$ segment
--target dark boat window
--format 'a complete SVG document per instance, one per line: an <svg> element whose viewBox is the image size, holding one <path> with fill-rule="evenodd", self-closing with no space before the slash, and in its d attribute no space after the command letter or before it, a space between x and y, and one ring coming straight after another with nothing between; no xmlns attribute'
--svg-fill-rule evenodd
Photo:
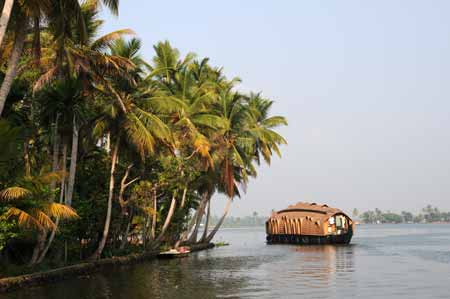
<svg viewBox="0 0 450 299"><path fill-rule="evenodd" d="M342 228L343 226L343 224L342 217L338 216L337 218L336 216L336 227L338 228Z"/></svg>

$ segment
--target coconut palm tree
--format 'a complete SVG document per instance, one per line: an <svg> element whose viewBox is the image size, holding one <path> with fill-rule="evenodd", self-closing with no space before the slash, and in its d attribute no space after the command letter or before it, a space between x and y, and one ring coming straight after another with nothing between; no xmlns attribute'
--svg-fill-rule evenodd
<svg viewBox="0 0 450 299"><path fill-rule="evenodd" d="M141 108L140 104L146 100L139 97L139 94L126 94L116 90L114 95L121 98L118 100L123 103L127 111L125 114L120 107L117 107L117 101L113 100L114 102L108 107L105 115L98 120L95 130L99 137L109 133L113 147L111 154L111 166L107 213L102 238L100 241L97 249L92 256L92 259L98 259L103 251L108 236L111 219L112 203L115 185L115 174L117 161L120 154L120 149L125 146L132 145L143 156L147 153L154 153L157 140L170 140L170 130L158 116ZM109 90L114 87L109 87Z"/></svg>
<svg viewBox="0 0 450 299"><path fill-rule="evenodd" d="M85 23L85 13L83 16L83 8L97 11L98 5L102 3L110 9L114 14L118 14L118 8L119 0L88 0L81 5L77 0L26 0L17 5L18 11L14 26L15 36L13 49L8 63L8 67L4 79L0 88L0 117L2 112L13 81L16 76L19 62L22 52L29 24L31 19L35 20L36 27L35 40L38 41L40 33L39 24L41 18L46 17L50 23L55 24L54 28L57 28L55 42L59 45L57 67L53 68L53 73L46 73L47 77L61 71L63 60L64 50L68 45L66 42L67 38L72 36L74 25L77 29L78 35L81 39L87 40L88 33L85 31L88 29ZM3 39L2 31L6 29L11 14L10 12L14 3L10 0L6 0L4 4L4 13L0 18L0 46ZM35 46L40 46L39 42L35 42ZM39 48L36 52L40 52Z"/></svg>
<svg viewBox="0 0 450 299"><path fill-rule="evenodd" d="M209 66L207 58L200 61L194 60L195 55L189 53L184 59L180 59L178 50L171 47L168 41L159 43L154 47L156 53L149 77L156 81L157 91L154 99L160 108L170 115L170 122L176 138L180 142L176 144L177 154L181 159L190 159L197 155L204 163L206 168L214 166L209 152L211 147L209 137L211 133L225 127L226 123L221 117L213 113L212 106L218 101L220 89L230 89L237 80L228 81L219 69L215 69ZM200 223L212 192L202 192L202 200L196 211L193 223L194 230L189 238L191 242L196 239L197 234ZM191 227L189 224L187 232L183 233L180 242L184 240ZM184 194L187 190L187 186L184 186Z"/></svg>
<svg viewBox="0 0 450 299"><path fill-rule="evenodd" d="M14 0L3 0L3 6L2 13L0 17L0 47L4 38L15 2ZM19 5L34 11L36 13L41 13L41 10L48 13L48 8L52 6L52 2L61 5L65 4L60 0L26 0L21 2ZM110 9L113 14L117 15L118 13L119 0L89 0L93 5L97 6L102 3ZM75 8L79 5L78 1L74 0L65 0L67 6L70 7ZM72 15L72 17L76 17L76 15Z"/></svg>
<svg viewBox="0 0 450 299"><path fill-rule="evenodd" d="M80 6L77 0L59 1L61 0L24 0L16 3L14 23L10 24L15 34L13 45L4 79L0 88L0 116L1 116L5 103L5 102L17 73L19 63L27 35L27 33L31 20L35 20L35 39L34 46L40 46L39 40L40 32L40 20L42 16L49 16L54 13L54 7L63 8L64 15L71 15L70 21L76 23L82 31L84 27L80 17ZM9 15L2 15L3 22L9 23ZM36 52L41 52L38 48Z"/></svg>
<svg viewBox="0 0 450 299"><path fill-rule="evenodd" d="M250 94L246 101L249 123L248 134L253 140L253 148L256 160L259 165L262 157L267 164L270 165L272 155L275 153L280 157L281 153L279 149L279 145L284 145L288 142L278 133L274 129L278 127L287 125L287 120L281 116L270 116L270 110L274 102L270 100L262 98L260 94Z"/></svg>
<svg viewBox="0 0 450 299"><path fill-rule="evenodd" d="M58 128L58 121L62 124L61 133L57 132L53 141L53 171L57 171L59 142L63 140L63 157L65 157L67 146L71 145L70 156L70 162L66 185L63 178L61 185L64 190L61 194L60 198L64 197L67 205L71 206L73 199L77 166L78 148L81 126L86 122L86 106L89 100L93 101L94 85L103 80L101 76L115 74L121 71L120 67L125 65L130 66L133 64L123 57L111 55L106 52L108 46L123 35L132 33L131 29L120 30L95 38L103 22L97 19L98 13L94 2L87 1L81 7L81 16L86 29L82 35L76 23L72 24L68 23L65 31L57 26L63 22L64 15L57 15L49 21L49 28L56 38L43 60L48 61L55 61L54 65L47 65L45 74L38 80L35 86L35 92L57 79L53 85L46 89L40 97L45 100L40 102L43 111L56 119L54 127ZM39 260L43 259L54 238L56 229L51 234L48 243ZM66 159L62 158L62 168L66 170ZM66 45L62 50L61 45Z"/></svg>
<svg viewBox="0 0 450 299"><path fill-rule="evenodd" d="M127 29L119 30L109 33L98 38L95 38L103 22L98 19L98 13L95 1L88 1L82 4L80 14L83 20L84 28L84 34L81 34L77 23L64 22L64 8L59 14L57 9L49 22L49 28L53 33L56 38L53 44L53 48L48 51L48 56L43 59L47 61L54 61L54 64L48 66L46 71L35 84L35 91L56 79L63 81L70 82L74 80L70 77L78 77L79 85L79 90L72 90L84 98L92 99L93 88L92 85L103 80L103 75L120 74L125 76L121 69L129 69L133 63L122 57L105 53L110 44L124 35L134 33ZM66 203L71 206L75 181L78 150L78 144L80 127L82 118L72 112L72 119L65 121L72 126L70 165L67 190ZM66 26L61 26L61 24L66 24ZM61 94L61 98L66 97Z"/></svg>
<svg viewBox="0 0 450 299"><path fill-rule="evenodd" d="M142 91L138 88L140 82L136 82L130 81L126 82L120 78L112 78L108 82L104 82L98 89L103 95L106 101L103 105L103 114L98 120L94 131L97 136L104 136L109 133L113 146L111 153L111 163L109 191L106 217L102 237L97 248L90 259L99 259L107 241L111 219L112 203L115 186L115 174L117 161L120 154L120 149L126 146L131 146L144 158L146 154L151 154L155 152L155 147L160 140L166 143L171 140L171 133L169 128L160 117L157 112L151 110L152 100L149 96L146 90ZM111 52L122 57L128 55L127 59L137 62L138 51L127 49L122 42L118 42L111 45ZM127 45L134 48L137 44L135 42L131 42ZM141 65L136 67L141 69Z"/></svg>
<svg viewBox="0 0 450 299"><path fill-rule="evenodd" d="M256 176L256 170L253 164L254 161L260 163L260 155L269 165L273 151L280 156L279 145L286 144L285 139L272 129L282 125L287 125L286 121L283 117L277 116L270 117L269 114L273 101L262 99L259 94L251 94L248 98L242 95L229 90L222 93L219 103L216 106L216 111L221 117L227 121L227 127L217 136L215 153L213 154L213 158L216 162L216 168L220 175L219 189L223 190L228 197L228 201L223 214L214 228L208 236L202 238L202 242L210 242L213 238L220 227L229 211L234 196L239 194L238 185L246 186L249 176Z"/></svg>

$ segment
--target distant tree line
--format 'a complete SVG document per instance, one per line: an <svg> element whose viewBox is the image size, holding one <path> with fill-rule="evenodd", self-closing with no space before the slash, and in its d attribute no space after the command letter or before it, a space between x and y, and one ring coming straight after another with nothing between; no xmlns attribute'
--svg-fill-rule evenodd
<svg viewBox="0 0 450 299"><path fill-rule="evenodd" d="M432 207L431 205L427 205L426 207L422 209L421 213L415 214L407 211L403 211L399 214L388 211L382 211L377 208L374 210L367 211L359 215L356 209L353 212L353 216L358 219L364 223L425 223L446 222L450 222L450 212L445 212L441 211L436 207Z"/></svg>
<svg viewBox="0 0 450 299"><path fill-rule="evenodd" d="M436 207L428 205L422 209L420 213L414 214L408 211L401 211L400 213L396 213L389 211L383 211L377 208L373 210L366 211L360 214L358 210L354 209L352 213L353 219L367 224L384 223L427 223L446 222L450 222L450 212L441 211ZM228 228L247 227L264 227L269 216L260 216L257 212L253 212L252 215L242 216L231 216L225 219L222 224L222 227ZM221 217L214 215L209 218L209 225L213 226L220 221ZM206 220L202 220L204 225Z"/></svg>
<svg viewBox="0 0 450 299"><path fill-rule="evenodd" d="M235 217L231 216L226 218L221 226L227 228L246 227L264 227L265 223L268 218L268 216L260 216L257 212L253 212L252 215L245 216L241 217ZM220 218L219 216L212 216L209 220L213 227L215 223L219 222Z"/></svg>

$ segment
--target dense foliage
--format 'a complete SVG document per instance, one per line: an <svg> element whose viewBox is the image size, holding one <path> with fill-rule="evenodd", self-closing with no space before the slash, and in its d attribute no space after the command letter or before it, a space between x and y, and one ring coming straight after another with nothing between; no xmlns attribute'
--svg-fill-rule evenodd
<svg viewBox="0 0 450 299"><path fill-rule="evenodd" d="M97 34L103 22L97 17L101 2L114 13L118 13L118 1L25 0L21 1L0 1L0 6L13 3L11 14L3 14L0 21L9 25L4 33L0 29L0 145L0 256L3 262L34 265L42 263L61 264L136 251L151 250L164 246L210 242L224 221L232 200L245 189L249 179L257 175L257 167L261 162L270 163L273 154L281 155L279 147L287 142L274 129L287 123L283 117L269 114L274 102L257 93L241 93L236 87L240 79L227 79L221 68L212 66L207 58L201 59L191 53L183 56L166 41L154 46L155 53L152 61L145 61L141 55L141 42L129 28L102 35ZM214 229L198 235L202 218L209 219L210 203L217 192L226 194L229 199L224 213L214 224Z"/></svg>

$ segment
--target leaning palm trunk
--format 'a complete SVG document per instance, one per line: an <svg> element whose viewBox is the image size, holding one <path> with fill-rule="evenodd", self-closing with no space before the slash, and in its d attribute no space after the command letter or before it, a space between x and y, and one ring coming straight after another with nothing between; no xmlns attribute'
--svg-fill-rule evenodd
<svg viewBox="0 0 450 299"><path fill-rule="evenodd" d="M28 148L29 144L29 140L27 139L24 143L23 148L24 146L24 164L25 176L29 177L30 175L31 177L31 164L29 152Z"/></svg>
<svg viewBox="0 0 450 299"><path fill-rule="evenodd" d="M208 236L204 241L207 243L211 242L217 232L220 228L228 213L231 206L232 200L232 198L229 198L225 208L224 213L214 228Z"/></svg>
<svg viewBox="0 0 450 299"><path fill-rule="evenodd" d="M2 43L2 42L4 38L9 21L12 9L14 4L14 0L5 0L2 12L0 19L0 47Z"/></svg>
<svg viewBox="0 0 450 299"><path fill-rule="evenodd" d="M41 263L44 259L54 239L55 238L59 223L60 219L61 218L57 217L55 222L55 226L52 231L50 235L49 239L46 246L45 247L40 253L39 257L36 262L37 264ZM45 238L44 241L45 243Z"/></svg>
<svg viewBox="0 0 450 299"><path fill-rule="evenodd" d="M18 66L20 57L22 53L27 31L26 21L24 22L19 22L18 27L16 32L16 36L12 53L8 62L8 67L4 79L0 88L0 117L5 105L6 99L10 91L13 81L16 76Z"/></svg>
<svg viewBox="0 0 450 299"><path fill-rule="evenodd" d="M105 246L108 236L111 219L112 206L112 202L114 191L114 187L115 183L114 178L116 166L117 157L118 157L120 138L118 138L115 145L114 149L112 153L111 164L110 178L109 191L107 208L107 212L102 238L99 243L98 247L91 257L90 259L95 260L99 259Z"/></svg>
<svg viewBox="0 0 450 299"><path fill-rule="evenodd" d="M72 139L71 158L69 171L68 184L67 192L66 203L68 206L72 206L72 201L73 197L75 180L77 163L78 146L79 134L79 129L76 122L76 118L74 114L73 119L73 130Z"/></svg>
<svg viewBox="0 0 450 299"><path fill-rule="evenodd" d="M47 237L47 231L43 229L42 229L38 231L37 240L37 242L34 248L31 260L29 263L29 265L35 265L45 245L46 235Z"/></svg>
<svg viewBox="0 0 450 299"><path fill-rule="evenodd" d="M179 239L176 243L174 247L177 248L184 242L188 239L189 234L194 226L196 222L196 215L194 215L190 221L187 228L181 235Z"/></svg>
<svg viewBox="0 0 450 299"><path fill-rule="evenodd" d="M195 243L197 240L198 231L200 226L206 205L206 204L210 197L208 192L204 192L202 196L202 201L201 201L196 213L194 217L195 217L196 220L193 232L192 233L187 242L190 243Z"/></svg>
<svg viewBox="0 0 450 299"><path fill-rule="evenodd" d="M207 204L208 204L207 212L206 217L204 229L201 239L200 238L200 243L201 243L205 241L207 237L209 224L210 212L211 204L211 200L209 200Z"/></svg>
<svg viewBox="0 0 450 299"><path fill-rule="evenodd" d="M52 163L52 171L55 172L58 170L59 147L58 129L59 114L59 112L56 116L54 127L53 138L53 144ZM52 179L50 187L50 191L54 191L56 187L56 180Z"/></svg>
<svg viewBox="0 0 450 299"><path fill-rule="evenodd" d="M157 208L157 201L156 188L154 188L153 193L153 207L152 224L150 237L152 241L153 240L156 238L156 234L157 216L157 212L156 214Z"/></svg>
<svg viewBox="0 0 450 299"><path fill-rule="evenodd" d="M67 143L64 143L63 148L63 155L61 163L62 164L62 168L63 176L61 180L60 191L59 203L62 203L64 198L65 176L66 169L67 149ZM42 262L46 255L56 235L56 233L58 229L60 219L61 218L57 217L55 222L55 226L52 231L48 240L47 244L40 255L40 256L37 261L38 264Z"/></svg>
<svg viewBox="0 0 450 299"><path fill-rule="evenodd" d="M62 203L63 203L65 193L66 193L66 173L67 153L67 148L68 146L66 141L64 139L63 144L63 148L61 164L62 177L60 187L60 193L59 202Z"/></svg>
<svg viewBox="0 0 450 299"><path fill-rule="evenodd" d="M156 249L160 244L160 243L164 236L170 224L175 210L176 204L176 192L174 192L171 202L171 204L167 215L163 226L157 238L153 241L152 246L151 244L152 249Z"/></svg>
<svg viewBox="0 0 450 299"><path fill-rule="evenodd" d="M128 243L128 237L130 230L134 212L132 208L130 210L130 214L128 219L126 228L124 233L122 237L121 244L119 248L122 250L123 250Z"/></svg>
<svg viewBox="0 0 450 299"><path fill-rule="evenodd" d="M183 209L185 205L186 196L188 188L186 186L183 191L183 193L181 203L180 208Z"/></svg>

